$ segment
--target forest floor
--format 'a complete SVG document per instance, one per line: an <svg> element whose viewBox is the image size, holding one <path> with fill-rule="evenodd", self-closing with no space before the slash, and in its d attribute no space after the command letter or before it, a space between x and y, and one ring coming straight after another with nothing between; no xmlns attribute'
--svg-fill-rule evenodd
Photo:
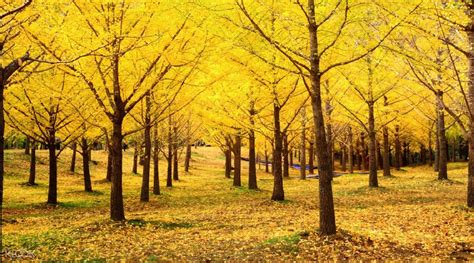
<svg viewBox="0 0 474 263"><path fill-rule="evenodd" d="M453 163L449 165L449 181L439 182L430 167L405 168L390 178L379 177L380 188L374 189L368 188L368 175L345 175L334 179L334 193L338 234L330 237L320 237L317 233L318 221L318 179L298 180L298 170L293 170L291 178L284 180L286 202L270 202L273 185L272 176L259 169L258 177L259 191L251 191L246 188L246 169L243 178L244 186L239 188L232 187L232 181L223 177L223 155L215 148L199 148L194 151L191 172L186 174L181 170L180 180L171 188L165 188L165 162L160 161L162 196L151 196L148 203L140 203L141 176L131 174L132 152L126 151L124 159L124 194L127 222L118 223L109 221L109 200L110 184L105 181L106 155L103 151L94 151L92 159L98 163L91 166L94 193L83 193L82 174L68 172L71 152L65 151L59 160L58 206L47 206L47 151L38 151L38 187L26 186L29 166L28 157L18 150L7 150L2 236L4 247L11 255L15 252L42 260L81 260L102 261L106 260L149 261L232 261L335 260L439 259L455 259L474 260L474 211L465 206L467 176L466 163ZM76 171L81 171L81 160L79 156Z"/></svg>

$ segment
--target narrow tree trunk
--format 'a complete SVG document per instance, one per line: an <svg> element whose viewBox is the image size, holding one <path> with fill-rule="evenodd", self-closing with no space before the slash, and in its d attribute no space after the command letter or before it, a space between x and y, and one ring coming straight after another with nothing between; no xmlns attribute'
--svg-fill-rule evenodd
<svg viewBox="0 0 474 263"><path fill-rule="evenodd" d="M347 170L347 149L346 145L342 144L341 145L341 170L344 172L348 171Z"/></svg>
<svg viewBox="0 0 474 263"><path fill-rule="evenodd" d="M257 182L256 165L256 161L255 140L255 133L253 129L249 129L249 167L248 188L251 189L258 189ZM253 120L250 121L253 122Z"/></svg>
<svg viewBox="0 0 474 263"><path fill-rule="evenodd" d="M154 169L153 182L153 194L156 195L160 195L160 191L159 172L159 148L158 129L158 125L156 121L155 122L153 132L154 145L153 150L153 165Z"/></svg>
<svg viewBox="0 0 474 263"><path fill-rule="evenodd" d="M283 177L289 177L289 168L290 164L289 159L289 152L288 137L286 133L284 134L283 135Z"/></svg>
<svg viewBox="0 0 474 263"><path fill-rule="evenodd" d="M26 137L25 144L25 154L28 155L30 154L30 138L28 137Z"/></svg>
<svg viewBox="0 0 474 263"><path fill-rule="evenodd" d="M235 135L234 152L234 171L233 186L240 187L241 185L241 138L240 134Z"/></svg>
<svg viewBox="0 0 474 263"><path fill-rule="evenodd" d="M172 129L171 124L172 126L171 119L171 114L169 117L168 142L168 147L167 166L167 187L172 187L172 173L173 149L173 145Z"/></svg>
<svg viewBox="0 0 474 263"><path fill-rule="evenodd" d="M315 140L311 139L308 155L309 159L308 166L309 164L309 174L314 174L314 141Z"/></svg>
<svg viewBox="0 0 474 263"><path fill-rule="evenodd" d="M293 154L293 149L289 149L288 153L289 157L289 162L290 166L293 166L294 165Z"/></svg>
<svg viewBox="0 0 474 263"><path fill-rule="evenodd" d="M72 155L70 167L70 172L74 173L75 172L76 156L77 148L77 144L75 141L72 145Z"/></svg>
<svg viewBox="0 0 474 263"><path fill-rule="evenodd" d="M138 172L138 154L139 156L138 149L138 142L135 142L134 145L133 163L132 168L132 173L137 174Z"/></svg>
<svg viewBox="0 0 474 263"><path fill-rule="evenodd" d="M395 128L395 132L394 136L395 140L395 148L394 165L396 170L400 170L401 166L401 161L402 163L401 156L401 150L400 133L400 129L398 125L396 125Z"/></svg>
<svg viewBox="0 0 474 263"><path fill-rule="evenodd" d="M265 172L268 173L269 173L269 158L267 149L265 147Z"/></svg>
<svg viewBox="0 0 474 263"><path fill-rule="evenodd" d="M226 139L226 143L225 158L225 177L227 178L231 178L232 162L232 146L230 141L227 137Z"/></svg>
<svg viewBox="0 0 474 263"><path fill-rule="evenodd" d="M149 202L149 194L150 186L149 188L150 175L151 153L152 144L151 139L151 95L148 91L145 97L145 102L146 106L145 115L144 139L144 147L145 145L144 154L143 172L142 177L142 184L140 197L140 201L145 202Z"/></svg>
<svg viewBox="0 0 474 263"><path fill-rule="evenodd" d="M189 172L191 157L192 152L192 148L190 143L189 142L186 146L185 160L184 165L184 170L186 173Z"/></svg>
<svg viewBox="0 0 474 263"><path fill-rule="evenodd" d="M376 143L377 159L376 157L378 168L378 169L383 170L383 160L381 146L379 141L377 139Z"/></svg>
<svg viewBox="0 0 474 263"><path fill-rule="evenodd" d="M275 147L274 148L273 163L274 167L273 168L274 182L272 195L271 200L277 201L281 201L285 199L284 194L283 182L282 167L282 148L283 148L281 135L280 114L281 110L279 106L275 101L273 106L274 128L274 143Z"/></svg>
<svg viewBox="0 0 474 263"><path fill-rule="evenodd" d="M383 162L383 174L386 178L387 177L391 176L390 169L390 162L389 157L390 159L390 153L389 136L388 127L384 126L383 129L383 158L382 156Z"/></svg>
<svg viewBox="0 0 474 263"><path fill-rule="evenodd" d="M437 95L438 117L438 127L439 135L438 133L439 141L439 163L438 180L448 180L447 169L447 160L448 162L447 153L447 143L445 127L444 112L443 93L441 90L438 90Z"/></svg>
<svg viewBox="0 0 474 263"><path fill-rule="evenodd" d="M92 187L90 171L89 167L90 155L89 146L86 138L82 138L81 142L81 146L83 163L83 168L84 184L84 188L86 192L93 192Z"/></svg>
<svg viewBox="0 0 474 263"><path fill-rule="evenodd" d="M28 185L32 185L30 186L36 185L35 179L36 177L36 144L34 140L33 140L30 145L31 150L30 155L30 167L29 176Z"/></svg>
<svg viewBox="0 0 474 263"><path fill-rule="evenodd" d="M301 180L305 180L306 178L306 129L305 124L306 122L304 114L304 108L302 112L303 114L302 126L301 133L301 139L300 158L300 178Z"/></svg>
<svg viewBox="0 0 474 263"><path fill-rule="evenodd" d="M349 151L348 155L349 165L349 173L353 173L354 171L354 157L353 140L353 136L352 129L349 125L348 130L348 137Z"/></svg>
<svg viewBox="0 0 474 263"><path fill-rule="evenodd" d="M177 127L173 127L174 140L173 147L173 180L178 181L179 179L178 160L178 140Z"/></svg>

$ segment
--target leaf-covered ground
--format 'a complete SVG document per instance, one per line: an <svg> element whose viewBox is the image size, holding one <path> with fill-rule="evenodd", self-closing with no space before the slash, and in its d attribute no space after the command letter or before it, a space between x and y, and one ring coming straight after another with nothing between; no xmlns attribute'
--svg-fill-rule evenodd
<svg viewBox="0 0 474 263"><path fill-rule="evenodd" d="M11 252L32 252L39 260L134 260L161 261L190 260L201 261L282 260L413 259L455 259L474 260L474 211L465 207L466 183L466 165L462 163L449 164L450 181L438 182L434 172L428 167L409 168L395 173L393 178L379 177L381 188L369 189L367 175L349 175L335 178L334 187L338 235L321 238L317 233L318 219L318 202L317 179L297 180L297 171L284 182L287 202L271 202L272 176L259 170L259 191L248 191L246 187L234 188L231 181L223 176L223 157L216 148L198 148L193 155L193 167L189 174L181 173L181 179L172 189L162 188L162 196L151 196L151 201L146 204L139 202L141 176L131 174L131 152L126 152L124 163L124 190L127 222L119 223L108 221L110 184L104 181L106 154L101 151L93 152L93 160L97 162L92 168L94 194L82 192L82 174L68 172L70 151L60 157L59 195L60 205L55 207L45 205L47 194L47 153L39 151L38 186L32 187L21 184L27 180L28 157L20 151L7 151L6 164L4 218L2 238L5 248ZM165 166L161 162L161 186L165 185Z"/></svg>

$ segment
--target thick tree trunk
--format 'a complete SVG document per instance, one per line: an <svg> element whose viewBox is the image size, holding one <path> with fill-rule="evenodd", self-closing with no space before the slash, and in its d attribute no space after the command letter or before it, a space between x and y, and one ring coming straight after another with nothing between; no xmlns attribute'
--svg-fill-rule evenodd
<svg viewBox="0 0 474 263"><path fill-rule="evenodd" d="M153 194L156 195L160 195L160 191L159 172L159 147L158 130L158 126L157 122L155 122L153 132L154 145L153 150L153 168L154 166L153 175Z"/></svg>
<svg viewBox="0 0 474 263"><path fill-rule="evenodd" d="M290 164L289 156L291 156L290 150L289 152L288 137L286 133L284 134L283 135L283 177L289 177L289 170Z"/></svg>
<svg viewBox="0 0 474 263"><path fill-rule="evenodd" d="M70 167L70 172L74 173L75 171L76 160L77 144L75 141L72 145L72 155Z"/></svg>
<svg viewBox="0 0 474 263"><path fill-rule="evenodd" d="M31 150L30 153L30 167L29 176L28 185L36 185L35 179L36 177L36 144L34 140L33 140L30 145Z"/></svg>
<svg viewBox="0 0 474 263"><path fill-rule="evenodd" d="M55 132L56 132L54 128L50 128L49 131L48 145L49 159L49 182L48 195L48 199L47 204L57 204L57 168L56 145L56 136ZM55 123L55 116L51 114L50 119L50 123Z"/></svg>
<svg viewBox="0 0 474 263"><path fill-rule="evenodd" d="M121 116L115 116L113 120L113 128L111 149L112 157L112 177L111 194L110 207L111 219L115 221L120 221L125 220L124 208L123 201L122 178L122 159L123 155L122 150L122 142L123 138L122 131L122 126L123 118L124 114L116 114Z"/></svg>
<svg viewBox="0 0 474 263"><path fill-rule="evenodd" d="M438 89L437 96L438 123L438 127L439 135L438 133L439 143L439 158L438 162L439 162L438 180L444 180L448 179L447 170L447 164L448 160L447 155L447 141L446 137L445 118L444 113L443 92Z"/></svg>
<svg viewBox="0 0 474 263"><path fill-rule="evenodd" d="M255 140L255 133L253 129L249 129L249 167L248 188L251 189L258 189L257 182L256 165L256 161Z"/></svg>
<svg viewBox="0 0 474 263"><path fill-rule="evenodd" d="M90 171L89 167L90 155L89 146L86 138L82 138L81 142L81 146L83 163L83 168L84 184L84 188L86 192L93 192L92 187Z"/></svg>
<svg viewBox="0 0 474 263"><path fill-rule="evenodd" d="M349 125L348 130L348 137L349 151L348 155L349 167L349 173L353 173L354 171L354 157L353 140L353 136L352 129Z"/></svg>
<svg viewBox="0 0 474 263"><path fill-rule="evenodd" d="M235 135L234 152L234 171L233 186L240 187L241 185L241 138L240 134Z"/></svg>
<svg viewBox="0 0 474 263"><path fill-rule="evenodd" d="M318 163L319 177L319 214L320 232L324 235L331 235L336 233L336 226L334 206L332 184L333 170L331 164L331 157L328 150L328 143L326 140L325 127L323 115L321 95L321 87L320 62L318 46L318 37L317 33L318 27L316 23L315 9L314 0L308 0L308 6L309 26L308 26L310 41L310 61L311 65L310 78L312 91L310 95L312 104L314 125L316 141L316 151Z"/></svg>
<svg viewBox="0 0 474 263"><path fill-rule="evenodd" d="M326 133L329 156L330 160L331 170L334 171L334 139L332 126L332 122L331 118L333 109L330 100L326 100L326 106L325 104L326 109L327 119L327 128L326 126L327 131Z"/></svg>
<svg viewBox="0 0 474 263"><path fill-rule="evenodd" d="M369 103L369 116L368 120L369 136L369 186L372 187L378 187L377 167L376 156L376 140L375 121L373 103L371 103L373 102Z"/></svg>
<svg viewBox="0 0 474 263"><path fill-rule="evenodd" d="M151 138L151 95L149 91L145 98L145 102L146 106L145 115L144 139L144 161L143 165L142 184L140 197L140 201L145 202L149 202L149 194L150 186L149 188L150 176L151 152L152 145Z"/></svg>
<svg viewBox="0 0 474 263"><path fill-rule="evenodd" d="M390 169L390 159L389 161L390 155L390 151L389 136L388 127L384 126L383 129L383 158L382 156L383 162L383 175L387 177L391 176Z"/></svg>
<svg viewBox="0 0 474 263"><path fill-rule="evenodd" d="M468 100L471 111L470 114L470 132L468 141L469 143L469 165L468 174L467 197L467 207L474 207L474 111L473 113L474 105L474 15L473 17L474 9L474 5L471 4L469 7L471 21L467 32L469 41L469 53L468 57L469 69L469 79Z"/></svg>
<svg viewBox="0 0 474 263"><path fill-rule="evenodd" d="M281 201L285 199L284 192L283 184L282 165L282 150L283 146L281 133L280 114L281 108L274 102L273 108L274 126L274 145L273 164L273 168L274 182L272 195L271 200L277 201Z"/></svg>
<svg viewBox="0 0 474 263"><path fill-rule="evenodd" d="M134 145L133 163L132 166L132 173L137 174L138 172L138 154L139 156L138 149L138 142L135 142Z"/></svg>

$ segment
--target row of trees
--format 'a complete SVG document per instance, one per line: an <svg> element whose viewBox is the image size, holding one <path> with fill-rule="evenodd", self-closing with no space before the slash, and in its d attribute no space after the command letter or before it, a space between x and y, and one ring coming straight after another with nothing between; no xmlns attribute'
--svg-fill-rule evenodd
<svg viewBox="0 0 474 263"><path fill-rule="evenodd" d="M1 123L5 113L10 126L33 141L47 145L50 159L49 203L57 203L57 182L56 160L61 151L55 148L59 137L63 146L80 144L85 161L92 143L103 140L109 153L107 177L111 182L111 220L125 219L122 191L122 148L125 140L132 141L137 151L142 148L143 166L142 202L149 199L151 165L153 161L154 194L158 193L158 156L160 151L167 160L167 187L172 185L171 178L178 179L177 164L180 147L185 146L189 168L190 144L204 123L209 135L222 149L226 158L226 176L230 178L233 154L234 186L241 186L240 170L244 137L248 140L249 188L257 189L256 164L263 160L268 171L270 161L274 177L272 200L284 200L284 177L289 175L289 165L294 162L292 152L299 149L300 177L306 179L306 162L311 174L317 165L319 180L320 232L325 235L334 234L336 230L332 185L336 158L341 160L341 169L355 170L354 165L368 168L370 187L378 187L377 166L383 167L384 176L390 176L390 163L397 169L410 162L415 151L420 160L434 160L439 179L447 179L447 130L469 142L468 206L474 206L474 116L470 109L474 103L474 22L472 1L424 1L409 3L405 1L362 1L332 0L316 4L314 0L286 2L273 1L225 1L219 4L203 1L169 1L157 3L128 1L49 3L18 2L11 0L0 17L3 42L2 53L2 86ZM0 145L2 184L3 189L3 127ZM182 113L187 107L190 113Z"/></svg>

